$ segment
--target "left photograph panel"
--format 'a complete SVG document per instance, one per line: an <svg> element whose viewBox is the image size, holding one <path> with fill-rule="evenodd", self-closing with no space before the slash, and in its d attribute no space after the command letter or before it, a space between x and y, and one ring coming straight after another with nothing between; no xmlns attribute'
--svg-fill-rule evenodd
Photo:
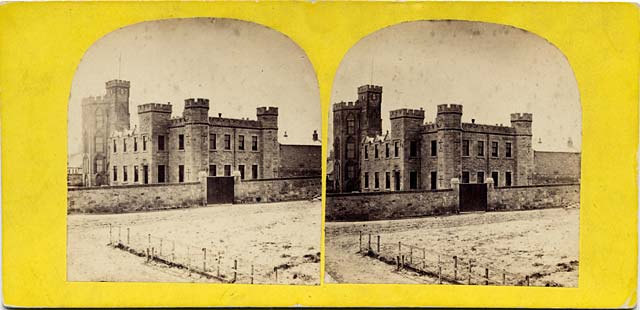
<svg viewBox="0 0 640 310"><path fill-rule="evenodd" d="M319 285L321 236L321 120L319 90L315 72L305 53L297 44L280 32L254 23L230 19L197 18L152 21L128 26L112 32L97 41L87 50L76 71L69 98L68 139L67 280L98 282L187 282L267 284Z"/></svg>

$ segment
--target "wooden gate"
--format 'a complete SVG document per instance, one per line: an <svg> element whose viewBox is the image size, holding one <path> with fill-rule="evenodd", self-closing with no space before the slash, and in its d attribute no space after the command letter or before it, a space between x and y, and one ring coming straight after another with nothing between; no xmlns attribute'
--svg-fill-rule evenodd
<svg viewBox="0 0 640 310"><path fill-rule="evenodd" d="M234 202L234 177L207 177L207 204L226 204Z"/></svg>
<svg viewBox="0 0 640 310"><path fill-rule="evenodd" d="M485 211L487 210L487 184L459 184L459 208L460 212Z"/></svg>

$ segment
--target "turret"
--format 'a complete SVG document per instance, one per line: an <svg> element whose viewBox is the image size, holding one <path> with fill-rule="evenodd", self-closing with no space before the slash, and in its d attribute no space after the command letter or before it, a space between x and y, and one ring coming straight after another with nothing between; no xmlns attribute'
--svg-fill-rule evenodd
<svg viewBox="0 0 640 310"><path fill-rule="evenodd" d="M264 142L262 146L263 174L263 178L274 178L278 177L278 168L280 165L280 146L278 140L278 107L257 107L257 119L262 129L262 138Z"/></svg>
<svg viewBox="0 0 640 310"><path fill-rule="evenodd" d="M382 94L382 86L370 85L364 85L359 87L358 88L358 102L362 105L361 126L362 136L374 136L382 134L381 104Z"/></svg>
<svg viewBox="0 0 640 310"><path fill-rule="evenodd" d="M533 184L534 154L532 147L532 113L513 113L511 116L511 125L515 130L516 135L515 140L514 150L516 161L515 185L529 185Z"/></svg>
<svg viewBox="0 0 640 310"><path fill-rule="evenodd" d="M276 129L278 128L278 107L257 107L257 118L263 128Z"/></svg>
<svg viewBox="0 0 640 310"><path fill-rule="evenodd" d="M437 112L436 121L438 133L437 134L437 188L450 188L451 184L450 180L454 178L461 178L462 165L460 155L461 149L460 142L461 144L462 124L461 119L463 111L462 105L454 104L442 104L437 106Z"/></svg>
<svg viewBox="0 0 640 310"><path fill-rule="evenodd" d="M209 99L197 98L198 99L191 98L185 100L185 103L183 115L186 123L195 123L208 124Z"/></svg>
<svg viewBox="0 0 640 310"><path fill-rule="evenodd" d="M461 119L463 111L462 105L454 104L442 104L437 106L437 113L436 122L439 129L461 129Z"/></svg>
<svg viewBox="0 0 640 310"><path fill-rule="evenodd" d="M128 81L116 79L106 82L106 93L104 100L113 103L112 109L114 118L113 119L113 131L121 131L129 129L130 116L129 109L129 104L130 82Z"/></svg>
<svg viewBox="0 0 640 310"><path fill-rule="evenodd" d="M532 135L532 113L513 113L509 116L511 116L511 125L515 130L518 135Z"/></svg>

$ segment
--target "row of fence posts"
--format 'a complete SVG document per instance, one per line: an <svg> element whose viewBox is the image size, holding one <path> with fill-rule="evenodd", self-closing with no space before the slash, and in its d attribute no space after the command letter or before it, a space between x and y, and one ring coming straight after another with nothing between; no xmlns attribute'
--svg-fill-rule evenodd
<svg viewBox="0 0 640 310"><path fill-rule="evenodd" d="M146 260L147 262L151 262L157 257L162 257L163 238L159 238L159 251L158 256L156 256L155 247L152 247L152 245L150 232L147 236L148 241L148 245L145 252ZM207 274L207 249L202 247L202 271ZM238 263L237 259L234 259L233 274L232 284L237 281L238 273ZM220 265L222 256L220 252L218 252L217 267L216 274L217 278L221 278ZM171 262L177 263L175 260L175 241L172 240ZM114 245L113 241L112 224L109 223L109 245ZM190 272L191 264L191 258L189 248L187 245L187 268ZM126 244L125 244L128 248L130 245L130 228L127 227ZM254 285L254 264L251 265L250 283ZM118 226L118 245L122 245L121 232L121 226ZM278 280L277 267L274 267L275 279L277 284ZM212 246L213 248L213 241Z"/></svg>
<svg viewBox="0 0 640 310"><path fill-rule="evenodd" d="M396 269L399 270L403 268L406 264L405 255L402 254L402 243L398 241L398 254L396 257ZM458 283L458 270L459 266L458 256L453 255L453 261L454 265L453 272L454 270L453 281ZM472 260L468 260L467 284L472 285L472 266L473 268ZM438 277L438 283L442 284L443 277L442 275L441 256L438 254L438 269L437 273ZM410 266L414 266L413 261L413 253L414 247L409 244L409 253L408 262ZM417 248L422 250L422 271L426 270L425 260L426 262L426 249L422 248ZM484 285L489 285L489 268L484 268ZM359 233L359 245L360 253L366 254L362 250L362 245L363 241L362 230ZM372 251L371 243L372 235L370 232L368 235L367 253ZM381 256L380 247L380 235L377 235L376 254ZM502 276L502 285L506 285L506 272L503 271ZM525 278L526 287L530 285L530 277L527 275Z"/></svg>

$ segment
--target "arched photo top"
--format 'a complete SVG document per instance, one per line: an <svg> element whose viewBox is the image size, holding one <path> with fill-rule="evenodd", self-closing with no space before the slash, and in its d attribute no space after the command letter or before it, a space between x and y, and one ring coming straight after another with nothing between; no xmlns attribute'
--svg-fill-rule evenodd
<svg viewBox="0 0 640 310"><path fill-rule="evenodd" d="M148 103L172 103L172 117L181 116L186 98L205 98L210 100L209 116L255 120L257 107L278 107L279 141L286 144L300 144L315 143L312 139L313 130L321 130L319 87L315 71L305 52L291 39L278 31L252 22L220 18L189 18L148 21L127 26L109 33L94 43L85 53L74 76L69 102L69 130L68 145L70 166L79 166L82 150L82 99L108 95L106 81L121 80L129 84L128 110L131 121L122 121L132 129L139 125L137 106ZM105 112L104 117L115 117Z"/></svg>
<svg viewBox="0 0 640 310"><path fill-rule="evenodd" d="M436 109L439 104L461 104L464 109L462 121L493 125L500 124L509 125L511 113L533 113L533 149L540 151L560 151L581 152L581 110L579 90L573 71L565 55L549 41L533 33L512 26L473 21L453 20L429 20L408 22L387 27L370 34L359 41L346 53L335 76L331 98L332 103L354 101L358 98L357 87L369 84L383 86L381 114L383 133L390 128L389 112L401 108L424 109L426 122L434 122L436 115Z"/></svg>

